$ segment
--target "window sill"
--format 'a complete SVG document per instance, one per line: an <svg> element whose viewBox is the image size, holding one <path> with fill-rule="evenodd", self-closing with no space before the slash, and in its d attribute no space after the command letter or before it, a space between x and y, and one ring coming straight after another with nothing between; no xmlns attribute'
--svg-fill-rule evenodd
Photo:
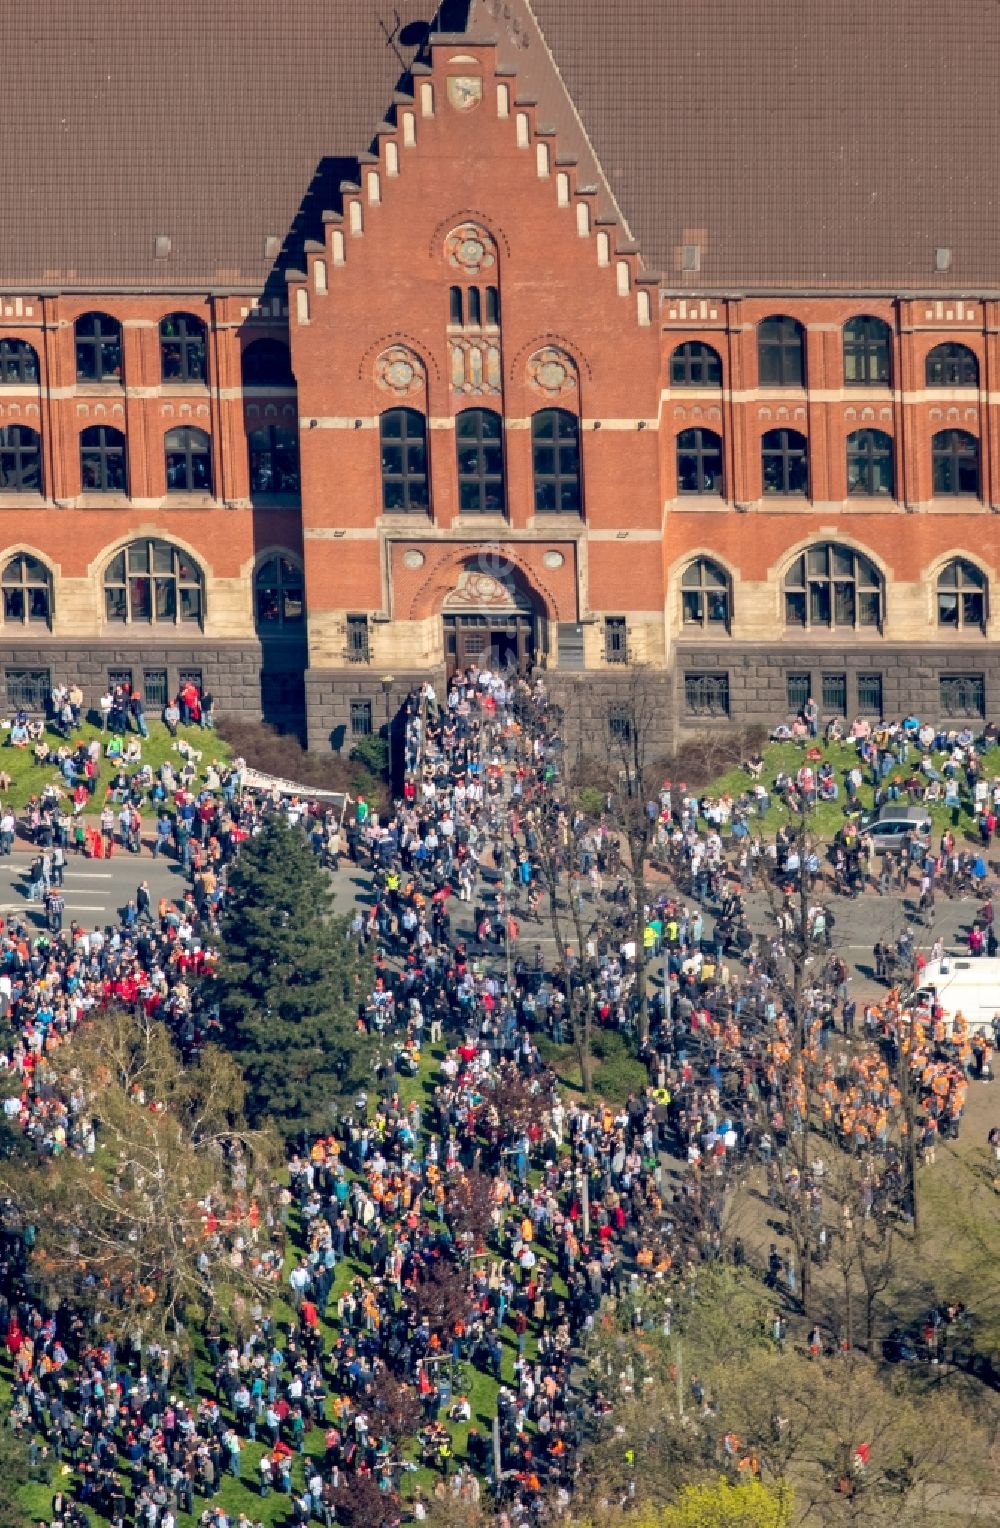
<svg viewBox="0 0 1000 1528"><path fill-rule="evenodd" d="M453 525L458 528L488 526L494 526L508 528L510 523L507 517L503 512L490 510L481 512L467 511L461 512L454 517Z"/></svg>
<svg viewBox="0 0 1000 1528"><path fill-rule="evenodd" d="M202 381L186 381L173 380L168 382L164 381L160 383L159 392L162 397L189 397L193 395L208 397L210 393L209 385Z"/></svg>
<svg viewBox="0 0 1000 1528"><path fill-rule="evenodd" d="M178 623L135 620L110 621L104 620L101 626L101 634L110 640L122 635L142 634L155 636L156 640L169 641L179 639L186 641L201 637L205 631L201 622L190 622Z"/></svg>
<svg viewBox="0 0 1000 1528"><path fill-rule="evenodd" d="M165 509L176 508L214 508L219 507L219 501L210 494L197 492L176 492L165 495L160 502L160 507Z"/></svg>
<svg viewBox="0 0 1000 1528"><path fill-rule="evenodd" d="M101 396L116 395L125 396L125 386L121 379L98 381L77 379L75 390L77 396Z"/></svg>
<svg viewBox="0 0 1000 1528"><path fill-rule="evenodd" d="M78 509L110 509L127 508L131 503L130 495L116 492L114 493L81 495L75 502L74 507Z"/></svg>
<svg viewBox="0 0 1000 1528"><path fill-rule="evenodd" d="M34 509L54 507L53 501L39 494L27 493L0 493L0 509L20 509L29 508Z"/></svg>
<svg viewBox="0 0 1000 1528"><path fill-rule="evenodd" d="M855 644L870 642L884 643L891 640L886 634L884 630L877 627L851 628L829 627L806 628L794 627L785 625L780 628L780 640L790 643L804 642L808 644L836 643L849 642Z"/></svg>
<svg viewBox="0 0 1000 1528"><path fill-rule="evenodd" d="M690 493L692 494L678 494L672 501L674 512L697 511L719 512L732 510L734 506L732 502L717 495Z"/></svg>

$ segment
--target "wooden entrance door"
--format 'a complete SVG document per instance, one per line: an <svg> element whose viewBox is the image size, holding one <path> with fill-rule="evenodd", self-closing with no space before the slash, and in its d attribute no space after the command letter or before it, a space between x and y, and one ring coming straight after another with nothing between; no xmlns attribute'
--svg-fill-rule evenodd
<svg viewBox="0 0 1000 1528"><path fill-rule="evenodd" d="M444 616L444 643L448 674L464 669L472 663L499 671L514 670L522 675L529 672L533 663L535 647L534 618L529 614L499 613L492 614L464 613Z"/></svg>

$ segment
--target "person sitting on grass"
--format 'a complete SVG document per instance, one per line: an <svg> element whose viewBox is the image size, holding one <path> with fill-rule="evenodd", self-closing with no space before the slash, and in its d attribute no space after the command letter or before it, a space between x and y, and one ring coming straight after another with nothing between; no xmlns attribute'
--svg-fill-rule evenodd
<svg viewBox="0 0 1000 1528"><path fill-rule="evenodd" d="M28 745L29 739L28 718L20 712L12 723L10 732L9 741L10 746L23 750Z"/></svg>

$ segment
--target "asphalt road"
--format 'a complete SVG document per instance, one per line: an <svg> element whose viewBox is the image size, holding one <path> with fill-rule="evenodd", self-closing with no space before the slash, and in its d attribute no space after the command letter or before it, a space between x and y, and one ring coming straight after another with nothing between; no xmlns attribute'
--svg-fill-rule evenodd
<svg viewBox="0 0 1000 1528"><path fill-rule="evenodd" d="M877 939L893 943L906 924L913 926L918 946L927 949L939 935L951 951L966 947L964 936L980 899L951 900L939 895L932 919L925 923L916 916L914 896L902 897L895 892L884 897L869 892L855 899L829 898L836 917L832 943L851 969L859 998L872 981L872 946ZM118 852L111 861L93 861L70 855L65 876L66 926L73 919L92 927L117 921L121 908L143 878L148 881L154 905L162 895L179 899L187 883L175 861ZM45 926L42 907L28 900L28 869L33 855L21 849L13 856L0 859L0 917L16 912L39 927ZM338 872L332 876L336 912L351 912L357 900L371 903L370 875L344 859ZM537 943L551 959L555 945L547 912L540 923L522 922L521 948L531 951ZM759 894L748 898L748 925L755 934L774 934L774 921L766 898ZM472 906L452 897L450 907L454 930L465 936L472 934ZM705 908L707 929L712 928L711 908ZM566 935L573 942L568 917Z"/></svg>
<svg viewBox="0 0 1000 1528"><path fill-rule="evenodd" d="M893 944L906 926L912 927L917 947L927 951L939 936L949 952L967 949L966 933L982 897L951 900L939 894L932 914L925 921L917 911L916 888L906 894L866 892L855 898L818 896L836 915L831 944L848 966L858 999L875 989L872 948L877 940ZM337 912L349 911L357 897L370 903L370 875L342 860L340 871L333 877ZM545 902L541 923L521 921L521 949L529 953L537 943L550 959L556 947ZM769 902L761 892L747 897L747 924L754 934L776 935L776 926ZM473 906L452 897L449 904L453 931L467 937L473 933ZM711 905L703 904L707 934L714 926ZM565 935L571 946L575 941L568 914L565 919ZM586 918L592 917L592 904L588 901ZM697 905L692 897L684 898L688 906Z"/></svg>
<svg viewBox="0 0 1000 1528"><path fill-rule="evenodd" d="M90 928L118 921L119 911L143 879L148 881L154 907L161 896L180 897L184 893L185 881L175 863L163 859L153 860L147 855L135 856L122 852L109 861L94 861L71 855L68 861L63 890L65 902L64 928L74 919ZM33 854L20 852L9 857L0 858L0 915L6 919L14 912L40 928L46 926L42 905L28 901L28 873Z"/></svg>

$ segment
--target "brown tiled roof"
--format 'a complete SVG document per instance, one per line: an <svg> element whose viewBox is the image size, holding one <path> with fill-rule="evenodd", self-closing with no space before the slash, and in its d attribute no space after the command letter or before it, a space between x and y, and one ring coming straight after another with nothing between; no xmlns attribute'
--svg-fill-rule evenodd
<svg viewBox="0 0 1000 1528"><path fill-rule="evenodd" d="M581 179L600 177L586 146L588 137L607 181L606 208L616 200L650 270L661 271L672 290L763 290L996 291L1000 288L1000 105L1000 3L996 0L530 0L472 0L472 28L498 35L504 66L518 70L519 90L538 99L538 119L559 129L561 151L579 154ZM682 273L682 246L700 245L701 271ZM579 123L546 57L546 44L579 115ZM950 250L950 268L935 270L938 248ZM532 10L545 43L532 32Z"/></svg>
<svg viewBox="0 0 1000 1528"><path fill-rule="evenodd" d="M0 290L42 286L260 287L275 264L265 256L265 238L292 234L286 261L318 222L345 173L343 161L366 149L421 41L438 0L3 0L5 189L0 224ZM168 258L155 259L156 236L171 240Z"/></svg>

